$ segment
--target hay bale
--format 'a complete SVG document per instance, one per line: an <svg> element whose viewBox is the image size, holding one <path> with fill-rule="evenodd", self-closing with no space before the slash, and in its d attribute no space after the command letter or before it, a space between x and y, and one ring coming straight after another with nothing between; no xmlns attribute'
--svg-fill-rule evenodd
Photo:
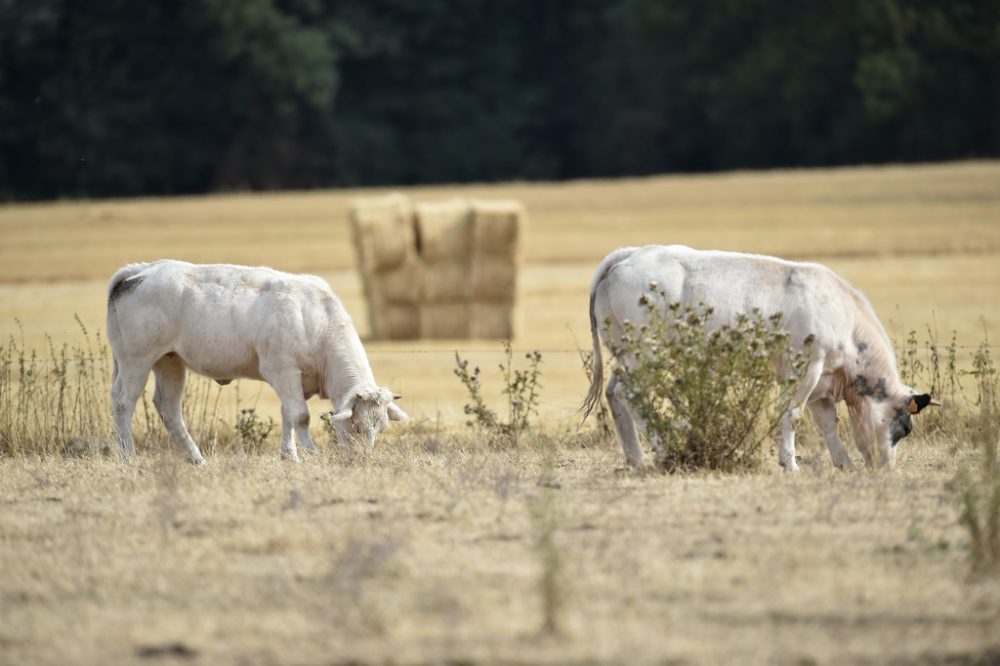
<svg viewBox="0 0 1000 666"><path fill-rule="evenodd" d="M415 206L416 216L416 245L421 258L426 263L448 262L457 263L467 260L471 252L471 210L468 202L460 199L429 203L420 203Z"/></svg>
<svg viewBox="0 0 1000 666"><path fill-rule="evenodd" d="M418 306L414 304L393 304L387 306L383 312L384 329L382 339L416 339L420 337L420 316Z"/></svg>
<svg viewBox="0 0 1000 666"><path fill-rule="evenodd" d="M420 311L420 325L421 337L427 339L465 339L469 337L470 327L469 306L465 303L424 303Z"/></svg>
<svg viewBox="0 0 1000 666"><path fill-rule="evenodd" d="M457 263L450 262L425 265L423 269L422 302L427 303L456 302L468 300L470 293L469 266L466 262Z"/></svg>
<svg viewBox="0 0 1000 666"><path fill-rule="evenodd" d="M470 319L469 334L471 338L486 339L507 339L515 337L515 310L513 301L504 303L473 303L470 308Z"/></svg>
<svg viewBox="0 0 1000 666"><path fill-rule="evenodd" d="M373 285L374 290L380 293L380 303L384 306L392 304L418 304L422 299L422 282L423 272L420 265L415 258L392 270L381 271L369 277Z"/></svg>
<svg viewBox="0 0 1000 666"><path fill-rule="evenodd" d="M350 214L352 234L362 273L372 274L401 266L415 251L415 234L412 205L406 196L399 194L392 194L384 197L357 200L353 202Z"/></svg>
<svg viewBox="0 0 1000 666"><path fill-rule="evenodd" d="M350 211L351 226L371 324L371 333L374 338L409 339L420 337L435 339L459 339L471 337L490 339L513 337L515 329L517 278L520 239L526 219L524 208L518 201L469 201L461 199L413 204L402 194L355 201Z"/></svg>
<svg viewBox="0 0 1000 666"><path fill-rule="evenodd" d="M516 295L517 275L517 266L512 258L494 255L481 255L474 258L471 265L469 280L471 284L471 292L473 301L498 302L514 301Z"/></svg>
<svg viewBox="0 0 1000 666"><path fill-rule="evenodd" d="M504 200L485 201L475 200L472 204L473 245L477 253L501 254L512 257L516 256L520 232L526 218L523 206L518 201Z"/></svg>

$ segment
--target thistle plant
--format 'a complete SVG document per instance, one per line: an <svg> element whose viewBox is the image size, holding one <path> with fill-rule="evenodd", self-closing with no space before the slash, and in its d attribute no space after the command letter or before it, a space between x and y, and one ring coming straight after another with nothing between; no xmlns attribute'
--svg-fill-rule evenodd
<svg viewBox="0 0 1000 666"><path fill-rule="evenodd" d="M762 442L776 431L782 413L789 407L797 381L804 375L812 343L812 335L800 342L799 349L793 349L780 312L766 316L757 309L721 325L713 321L714 309L702 303L691 307L668 301L665 292L652 282L649 291L638 300L644 311L644 323L624 322L621 336L608 335L619 381L654 447L658 464L667 470L702 468L725 470L751 469L757 465Z"/></svg>
<svg viewBox="0 0 1000 666"><path fill-rule="evenodd" d="M275 424L273 418L269 417L265 420L259 417L254 408L245 408L240 410L240 414L236 421L235 428L240 440L247 451L254 452L259 452Z"/></svg>
<svg viewBox="0 0 1000 666"><path fill-rule="evenodd" d="M471 418L465 424L471 427L480 427L491 433L495 441L503 441L517 446L522 433L530 427L532 415L537 416L541 373L539 367L543 357L539 351L528 352L525 356L529 366L525 369L515 369L513 361L513 351L509 340L504 340L505 361L498 364L504 380L502 393L507 399L507 420L503 421L497 413L487 405L482 395L481 369L475 365L470 371L470 363L456 352L456 367L454 372L468 392L470 400L464 407L464 413Z"/></svg>

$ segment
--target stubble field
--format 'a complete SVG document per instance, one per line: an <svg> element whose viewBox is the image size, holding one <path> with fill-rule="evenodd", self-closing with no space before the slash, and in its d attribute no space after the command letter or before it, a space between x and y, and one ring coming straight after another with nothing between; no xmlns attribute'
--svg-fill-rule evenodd
<svg viewBox="0 0 1000 666"><path fill-rule="evenodd" d="M962 365L985 335L1000 335L1000 163L983 162L947 165L755 173L555 184L517 184L407 190L417 201L451 196L519 198L531 215L521 285L521 328L514 347L543 352L539 430L515 450L497 450L463 426L464 390L452 373L455 349L484 368L487 395L498 403L500 343L486 341L366 343L377 379L402 393L414 423L387 431L373 455L349 460L332 446L298 466L279 462L274 437L260 454L209 446L206 466L188 467L153 435L132 467L101 456L67 458L23 445L0 465L0 663L115 663L173 659L205 663L411 663L415 662L986 663L1000 659L1000 583L969 576L967 541L950 484L959 469L974 462L972 447L939 419L902 442L894 474L836 473L811 427L800 427L801 474L782 475L770 450L760 471L743 475L626 473L618 444L579 424L575 412L587 388L576 348L588 348L587 287L598 260L621 244L672 243L766 253L825 262L866 293L897 342L930 326L944 342L956 331ZM121 263L163 258L267 265L324 276L341 296L363 335L368 330L345 218L351 200L374 190L7 206L0 208L0 339L39 352L82 341L77 315L91 337L103 328L106 281ZM278 417L271 389L243 382L239 404L255 403L261 415ZM227 425L236 418L235 385L210 393ZM98 396L90 408L106 414L107 400ZM329 408L312 401L314 418Z"/></svg>

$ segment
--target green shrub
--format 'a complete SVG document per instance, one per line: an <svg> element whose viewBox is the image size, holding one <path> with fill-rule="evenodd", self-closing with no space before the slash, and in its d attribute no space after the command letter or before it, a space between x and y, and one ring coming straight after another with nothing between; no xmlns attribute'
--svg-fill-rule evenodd
<svg viewBox="0 0 1000 666"><path fill-rule="evenodd" d="M709 325L714 309L703 304L688 306L667 302L666 294L653 283L639 301L646 311L647 322L639 326L626 320L622 339L611 346L617 374L632 407L646 425L646 435L653 439L658 464L667 470L701 468L732 471L756 467L762 442L777 430L781 414L789 404L797 381L804 371L812 338L806 340L806 352L793 352L780 313L765 317L758 309L714 330ZM779 378L775 362L780 359L785 369Z"/></svg>

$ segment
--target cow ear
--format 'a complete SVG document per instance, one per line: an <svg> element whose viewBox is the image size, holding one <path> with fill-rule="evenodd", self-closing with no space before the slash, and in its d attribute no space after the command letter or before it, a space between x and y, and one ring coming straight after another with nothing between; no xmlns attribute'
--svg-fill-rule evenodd
<svg viewBox="0 0 1000 666"><path fill-rule="evenodd" d="M923 410L926 406L941 406L940 402L931 398L929 394L914 395L907 404L907 408L910 414L916 414Z"/></svg>
<svg viewBox="0 0 1000 666"><path fill-rule="evenodd" d="M352 418L355 404L360 396L357 394L350 394L342 400L340 404L335 407L335 411L330 419L334 422L343 422Z"/></svg>
<svg viewBox="0 0 1000 666"><path fill-rule="evenodd" d="M406 421L410 418L405 412L394 403L390 403L387 408L389 419L397 421Z"/></svg>
<svg viewBox="0 0 1000 666"><path fill-rule="evenodd" d="M349 407L336 412L330 419L334 422L342 422L348 420L352 417L352 411Z"/></svg>

